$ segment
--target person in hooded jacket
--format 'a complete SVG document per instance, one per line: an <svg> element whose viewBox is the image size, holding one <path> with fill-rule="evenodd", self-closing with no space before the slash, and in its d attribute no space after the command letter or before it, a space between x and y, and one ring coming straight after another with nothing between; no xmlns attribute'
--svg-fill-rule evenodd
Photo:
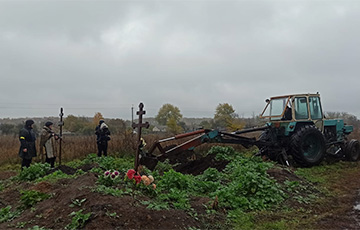
<svg viewBox="0 0 360 230"><path fill-rule="evenodd" d="M34 121L32 120L26 120L25 125L20 131L19 133L20 147L19 151L19 155L22 159L21 169L23 169L23 167L29 167L31 163L32 159L32 158L37 156L36 153L37 153L36 148L35 142L36 140L36 136L33 130Z"/></svg>
<svg viewBox="0 0 360 230"><path fill-rule="evenodd" d="M110 139L110 132L108 127L105 123L104 120L100 120L98 125L95 130L95 133L97 137L98 156L101 157L103 152L104 156L107 156L108 142Z"/></svg>
<svg viewBox="0 0 360 230"><path fill-rule="evenodd" d="M47 121L41 132L40 141L40 153L42 157L44 153L44 148L45 150L45 154L46 158L45 162L49 163L51 166L51 168L54 168L54 166L56 158L57 150L56 145L56 141L59 137L52 131L53 123L49 121Z"/></svg>

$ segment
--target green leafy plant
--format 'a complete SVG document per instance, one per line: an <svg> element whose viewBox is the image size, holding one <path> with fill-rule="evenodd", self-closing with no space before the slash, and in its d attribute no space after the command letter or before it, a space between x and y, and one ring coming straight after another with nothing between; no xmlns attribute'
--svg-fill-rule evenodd
<svg viewBox="0 0 360 230"><path fill-rule="evenodd" d="M105 213L108 217L117 218L119 218L119 215L115 212L112 213L108 211Z"/></svg>
<svg viewBox="0 0 360 230"><path fill-rule="evenodd" d="M71 200L72 202L73 203L68 206L70 207L75 207L76 206L81 207L81 205L88 199L84 198L80 200L78 199Z"/></svg>
<svg viewBox="0 0 360 230"><path fill-rule="evenodd" d="M108 195L117 196L115 197L120 197L125 194L128 194L132 192L132 190L128 191L123 191L117 188L108 187L104 185L98 185L91 191Z"/></svg>
<svg viewBox="0 0 360 230"><path fill-rule="evenodd" d="M27 229L30 230L50 230L52 229L47 229L44 227L40 227L37 225L34 226L30 228Z"/></svg>
<svg viewBox="0 0 360 230"><path fill-rule="evenodd" d="M43 193L33 190L24 190L20 192L21 194L21 195L20 199L23 207L26 208L31 207L37 203L43 200L47 199L51 197L51 195Z"/></svg>
<svg viewBox="0 0 360 230"><path fill-rule="evenodd" d="M234 148L226 146L227 147L221 146L213 146L208 152L208 154L216 154L215 160L231 160L234 156L234 155L238 154L234 149Z"/></svg>
<svg viewBox="0 0 360 230"><path fill-rule="evenodd" d="M169 159L167 159L163 162L159 161L155 168L155 170L161 173L163 173L171 170L174 167L169 163Z"/></svg>
<svg viewBox="0 0 360 230"><path fill-rule="evenodd" d="M90 218L92 213L90 212L85 214L81 213L84 211L82 209L76 212L72 212L69 216L73 216L72 217L71 223L66 226L65 229L68 229L73 230L83 228L85 224Z"/></svg>
<svg viewBox="0 0 360 230"><path fill-rule="evenodd" d="M60 179L70 178L74 178L74 175L70 175L66 174L63 172L59 170L56 171L50 174L40 178L36 179L35 183L36 182L46 181L51 182L53 183Z"/></svg>
<svg viewBox="0 0 360 230"><path fill-rule="evenodd" d="M141 204L146 205L148 209L155 210L169 210L170 208L168 202L159 200L156 200L152 201L140 201Z"/></svg>
<svg viewBox="0 0 360 230"><path fill-rule="evenodd" d="M34 222L34 220L32 220L28 221L19 222L16 224L16 228L23 228L28 224L30 224Z"/></svg>
<svg viewBox="0 0 360 230"><path fill-rule="evenodd" d="M46 163L45 164L39 163L35 163L30 166L31 167L23 168L18 177L19 180L26 181L32 181L37 179L46 175L46 174L50 169L50 165Z"/></svg>
<svg viewBox="0 0 360 230"><path fill-rule="evenodd" d="M158 184L158 187L161 189L167 190L174 189L186 190L190 188L192 186L193 178L191 175L185 175L175 171L172 169L167 172L164 172L164 174Z"/></svg>
<svg viewBox="0 0 360 230"><path fill-rule="evenodd" d="M68 162L64 165L71 167L75 169L80 167L86 164L87 163L83 160L76 159L74 160L73 160L69 162Z"/></svg>
<svg viewBox="0 0 360 230"><path fill-rule="evenodd" d="M17 210L15 211L11 211L12 207L13 206L8 206L4 208L1 208L0 211L0 223L7 222L5 221L10 221L17 217L21 214L21 211Z"/></svg>

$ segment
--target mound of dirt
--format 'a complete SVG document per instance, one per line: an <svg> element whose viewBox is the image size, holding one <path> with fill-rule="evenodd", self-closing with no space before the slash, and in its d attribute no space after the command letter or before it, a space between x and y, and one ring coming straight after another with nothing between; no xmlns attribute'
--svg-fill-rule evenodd
<svg viewBox="0 0 360 230"><path fill-rule="evenodd" d="M94 168L98 167L98 164L96 163L92 163L90 164L86 164L79 167L76 169L81 169L82 171L87 172Z"/></svg>
<svg viewBox="0 0 360 230"><path fill-rule="evenodd" d="M90 218L83 229L178 229L201 228L200 223L183 210L150 210L138 201L146 199L145 197L131 196L130 195L119 197L97 193L90 190L94 186L97 179L94 173L87 173L75 179L64 179L60 180L54 184L50 184L45 181L30 187L38 191L52 193L52 198L39 202L33 211L27 210L19 217L9 222L0 223L0 229L7 229L12 226L15 227L18 222L27 223L25 229L35 225L46 228L55 229L63 229L70 223L72 218L70 214L78 211L82 209L82 214L91 213ZM0 193L0 199L7 195L13 194L11 199L6 199L6 204L0 204L0 208L4 205L11 205L15 207L19 200L19 192L14 188L5 193ZM204 206L209 200L199 198L192 201L196 209L202 214L206 214ZM75 202L85 200L80 204Z"/></svg>
<svg viewBox="0 0 360 230"><path fill-rule="evenodd" d="M272 168L268 170L267 171L268 175L273 178L279 183L283 183L288 180L289 181L303 181L303 179L297 176L293 171L289 170L289 168L282 169L280 168Z"/></svg>
<svg viewBox="0 0 360 230"><path fill-rule="evenodd" d="M65 165L61 165L48 171L46 175L48 175L58 170L59 170L68 175L74 175L76 172L78 170L71 167Z"/></svg>
<svg viewBox="0 0 360 230"><path fill-rule="evenodd" d="M17 172L13 171L2 171L4 172L0 172L0 180L5 180L9 178L17 175Z"/></svg>

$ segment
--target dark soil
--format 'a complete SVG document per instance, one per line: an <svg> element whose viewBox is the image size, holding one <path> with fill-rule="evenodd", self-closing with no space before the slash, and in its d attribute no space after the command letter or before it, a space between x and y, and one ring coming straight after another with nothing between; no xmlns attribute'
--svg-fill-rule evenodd
<svg viewBox="0 0 360 230"><path fill-rule="evenodd" d="M200 175L201 174L207 169L211 167L211 168L215 168L219 171L222 171L226 166L229 162L227 161L216 161L215 158L216 155L212 154L202 158L190 161L185 162L174 167L174 171L175 170L184 174Z"/></svg>
<svg viewBox="0 0 360 230"><path fill-rule="evenodd" d="M0 224L0 229L15 229L18 223L26 223L25 229L36 225L52 229L64 229L71 221L71 213L82 209L84 214L91 212L91 216L84 228L89 229L171 229L208 228L212 229L220 223L225 224L225 216L221 212L216 215L207 214L205 206L215 201L202 197L191 197L191 206L197 214L197 219L186 211L173 209L157 211L148 209L138 201L146 199L146 197L132 196L115 197L92 192L91 188L95 186L97 175L89 172L74 179L60 179L56 183L42 182L35 184L25 182L6 187L0 194L0 209L10 205L13 211L20 206L20 191L24 189L36 190L43 193L52 194L52 198L40 202L32 209L27 209L17 218L11 221ZM334 181L334 189L339 191L338 196L330 197L326 202L303 205L285 202L289 207L298 208L307 207L312 212L303 218L316 218L309 226L303 226L304 229L359 229L360 211L354 209L353 206L360 203L360 197L359 193L360 183L359 170L351 174L343 175L341 180ZM210 167L223 170L228 162L216 161L213 154L202 158L194 158L188 157L186 161L175 166L176 171L197 175ZM267 173L280 184L286 181L299 181L303 183L308 183L294 174L292 169L272 168ZM74 174L77 170L64 166L57 168L67 174ZM0 178L8 178L14 176L14 172L0 172ZM71 207L72 201L86 199L80 206ZM81 170L88 171L97 165L84 165ZM275 217L270 217L275 221L280 221Z"/></svg>
<svg viewBox="0 0 360 230"><path fill-rule="evenodd" d="M200 227L200 223L183 210L165 210L157 211L148 209L139 202L139 198L131 196L117 197L92 192L90 187L94 185L97 178L94 173L87 173L73 180L67 179L60 180L55 184L51 184L47 182L41 182L29 188L40 192L53 194L52 198L41 202L36 205L36 209L32 211L29 209L23 212L21 216L10 222L0 223L0 229L4 229L15 228L16 224L20 222L32 222L24 227L27 228L36 225L47 228L56 229L63 229L71 220L70 213L83 209L83 213L87 213L92 212L91 217L84 229L185 229L192 227ZM15 208L19 206L18 202L20 198L19 188L11 188L0 193L0 209L9 205ZM203 206L209 200L203 199L192 201L196 210L205 213ZM73 200L80 200L85 198L87 200L79 207L70 207ZM110 213L117 213L111 217Z"/></svg>
<svg viewBox="0 0 360 230"><path fill-rule="evenodd" d="M5 180L9 178L17 175L17 172L13 171L7 171L0 173L0 180Z"/></svg>
<svg viewBox="0 0 360 230"><path fill-rule="evenodd" d="M47 174L47 175L51 174L56 171L59 170L68 175L73 175L75 174L77 170L71 167L65 165L61 165L57 167L50 170L49 171Z"/></svg>

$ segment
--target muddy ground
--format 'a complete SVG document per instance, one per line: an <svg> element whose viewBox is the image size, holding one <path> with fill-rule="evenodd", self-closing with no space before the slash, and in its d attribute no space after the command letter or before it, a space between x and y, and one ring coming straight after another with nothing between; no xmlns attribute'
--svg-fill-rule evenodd
<svg viewBox="0 0 360 230"><path fill-rule="evenodd" d="M15 209L19 207L20 189L30 189L45 193L52 194L52 198L38 203L35 209L28 209L20 216L10 222L0 223L0 229L18 229L20 222L25 229L36 225L52 229L64 229L71 221L70 213L83 209L83 213L93 213L85 225L84 229L174 229L205 228L212 229L220 223L225 223L225 216L221 212L216 215L208 215L204 206L210 202L209 198L193 197L191 203L197 214L196 218L186 211L180 210L161 210L157 211L148 209L138 201L140 197L129 195L121 197L116 197L92 192L91 188L95 186L97 175L89 172L74 179L61 179L55 183L41 182L36 184L24 183L18 184L14 187L7 188L0 193L0 209L10 205ZM311 217L316 216L316 221L303 229L360 229L360 211L354 209L354 205L360 203L360 197L359 193L360 185L360 169L351 174L343 175L342 179L334 182L334 189L339 191L339 195L330 197L327 201L320 204L307 204L306 208L312 209ZM199 159L181 164L176 167L177 171L198 175L209 167L214 167L222 170L228 162L217 162L209 158ZM304 180L294 174L290 169L270 169L268 174L279 182ZM0 172L0 179L3 180L17 174L13 172ZM76 173L72 168L63 166L58 169L69 174ZM80 206L71 207L72 201L86 199ZM86 165L82 169L87 172L96 165ZM140 200L147 199L142 196ZM311 216L304 216L305 219Z"/></svg>

